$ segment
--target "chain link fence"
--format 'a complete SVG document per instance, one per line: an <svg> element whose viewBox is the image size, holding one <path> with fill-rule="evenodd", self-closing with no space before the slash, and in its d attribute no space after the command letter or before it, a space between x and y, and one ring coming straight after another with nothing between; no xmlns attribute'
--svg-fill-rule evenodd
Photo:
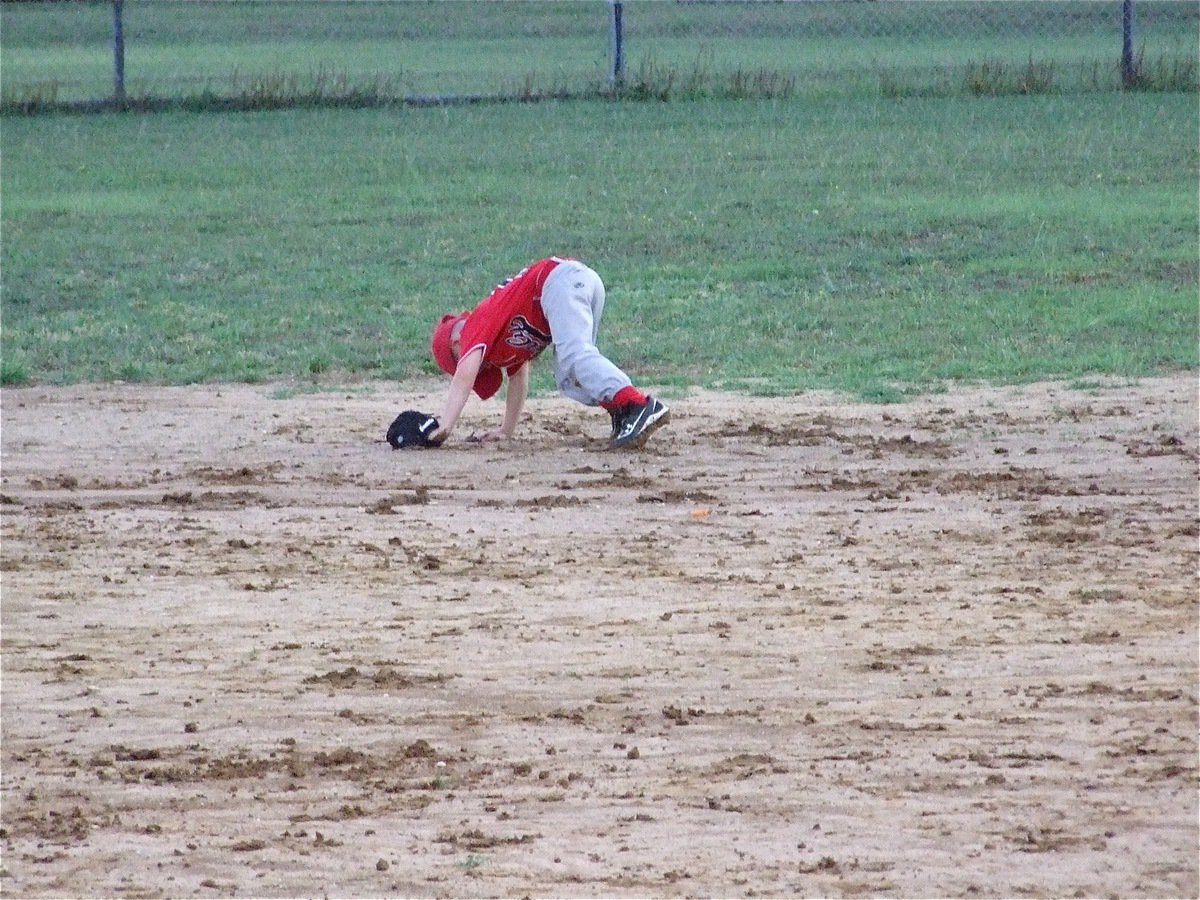
<svg viewBox="0 0 1200 900"><path fill-rule="evenodd" d="M1196 91L1200 4L1190 0L766 0L585 0L392 2L141 0L10 2L0 3L0 86L5 110L191 102L259 106L329 103L450 102L491 98L528 99L613 93L663 99L681 96L900 95L975 93L1036 93L1132 89Z"/></svg>

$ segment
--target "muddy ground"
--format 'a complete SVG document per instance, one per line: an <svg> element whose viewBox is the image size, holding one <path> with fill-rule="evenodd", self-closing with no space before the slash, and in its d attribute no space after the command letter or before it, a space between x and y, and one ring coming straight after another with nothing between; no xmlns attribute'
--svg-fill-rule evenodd
<svg viewBox="0 0 1200 900"><path fill-rule="evenodd" d="M437 407L437 384L387 385L305 394L274 386L5 388L2 399L2 894L15 897L896 896L1198 896L1197 382L1193 373L1143 383L962 390L882 407L819 394L772 400L697 391L672 397L673 421L639 453L604 452L608 417L557 398L532 398L517 442L394 453L379 438L401 406ZM490 427L500 407L471 401L466 429Z"/></svg>

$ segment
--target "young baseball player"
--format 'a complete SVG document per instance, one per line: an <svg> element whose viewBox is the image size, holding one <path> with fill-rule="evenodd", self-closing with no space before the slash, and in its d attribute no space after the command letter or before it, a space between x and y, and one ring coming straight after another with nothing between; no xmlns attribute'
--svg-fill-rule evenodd
<svg viewBox="0 0 1200 900"><path fill-rule="evenodd" d="M442 443L456 425L472 389L483 400L495 394L508 374L504 414L500 427L482 436L485 441L505 440L512 437L527 397L529 363L548 346L554 345L556 385L564 395L586 405L601 406L611 414L612 426L610 448L642 447L651 433L669 421L668 406L634 387L630 378L596 349L596 340L605 300L604 284L594 271L576 259L551 257L536 261L498 287L472 310L443 316L432 333L431 350L439 368L453 377L431 440Z"/></svg>

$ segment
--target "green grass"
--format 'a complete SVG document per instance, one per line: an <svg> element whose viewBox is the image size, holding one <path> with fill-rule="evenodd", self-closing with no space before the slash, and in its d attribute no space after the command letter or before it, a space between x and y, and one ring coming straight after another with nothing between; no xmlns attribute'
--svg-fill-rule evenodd
<svg viewBox="0 0 1200 900"><path fill-rule="evenodd" d="M1108 93L1078 96L698 101L663 104L601 101L428 109L304 110L258 113L11 117L3 121L3 325L0 376L6 384L120 379L170 383L285 380L338 384L433 374L427 335L439 312L472 306L501 277L543 253L575 254L598 268L610 291L600 345L638 377L664 386L697 384L773 392L830 387L884 400L958 380L1019 381L1048 377L1139 376L1197 366L1197 109L1194 95ZM533 387L550 386L544 364Z"/></svg>
<svg viewBox="0 0 1200 900"><path fill-rule="evenodd" d="M331 102L346 94L379 98L437 95L585 94L607 88L610 5L604 0L509 2L232 2L127 0L123 17L126 41L126 92L131 99L261 97L264 83L297 96L323 90ZM631 0L623 5L627 69L632 79L652 65L662 77L687 82L703 71L712 93L730 92L730 83L764 74L813 97L1009 91L1013 73L1027 66L1054 77L1037 81L1040 91L1112 90L1120 85L1117 64L1121 50L1120 3L1067 0L988 2L673 3L662 0ZM4 108L17 109L107 98L113 94L112 11L108 2L5 3L0 9L0 70ZM1141 90L1196 90L1196 36L1200 13L1195 3L1137 0L1137 44L1143 60ZM979 80L981 66L993 73Z"/></svg>

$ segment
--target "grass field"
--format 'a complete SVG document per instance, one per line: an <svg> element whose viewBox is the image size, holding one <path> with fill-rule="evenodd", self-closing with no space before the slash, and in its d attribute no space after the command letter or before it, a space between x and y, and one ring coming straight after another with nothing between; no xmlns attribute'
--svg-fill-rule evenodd
<svg viewBox="0 0 1200 900"><path fill-rule="evenodd" d="M431 373L425 340L437 313L474 304L496 280L541 254L565 252L593 263L610 287L603 342L614 358L666 385L703 384L780 393L825 386L883 400L957 380L1140 375L1197 366L1197 105L1194 91L1045 93L1029 96L839 96L805 90L767 100L588 101L444 108L306 109L246 113L4 116L3 123L3 381L7 384L120 379L164 383L293 379L320 384ZM107 5L39 4L3 8L5 82L88 57L109 26ZM247 6L199 4L191 23L208 72L233 67L244 48L271 37L254 30ZM495 77L521 79L510 50L480 35L501 31L493 16L515 5L472 5L440 69L449 80L496 52L511 68ZM347 5L344 19L310 17L296 40L311 41L323 27L344 47L372 47L410 4ZM752 53L790 38L779 4L766 4L721 39L760 66L773 58ZM571 58L586 4L539 4L535 38ZM173 47L165 14L174 4L128 4L129 27ZM630 19L657 39L670 40L676 4L631 4ZM53 27L55 16L103 18L72 44ZM195 87L131 52L131 72L147 68L156 83ZM717 12L702 4L693 11L714 35ZM103 83L82 74L63 81L90 92ZM414 31L435 54L443 36ZM372 51L362 49L360 73L372 69ZM586 65L603 68L601 44ZM233 41L231 21L249 44Z"/></svg>
<svg viewBox="0 0 1200 900"><path fill-rule="evenodd" d="M315 90L327 94L350 90L383 96L595 91L607 84L610 4L606 2L446 2L138 2L125 2L126 88L130 97L179 97L205 92L221 95ZM1048 90L1110 89L1119 82L1116 63L1121 50L1120 2L964 2L682 3L635 0L624 3L623 29L629 78L635 82L649 70L672 73L677 85L700 79L711 89L727 90L731 79L766 72L788 80L798 92L821 95L962 90L968 65L987 63L1010 72L999 80L1012 90L1013 74L1030 64L1049 76ZM112 12L108 2L5 4L1 37L4 100L76 101L110 97L113 89ZM1200 12L1193 3L1137 0L1136 41L1149 84L1176 81L1196 88L1195 42Z"/></svg>
<svg viewBox="0 0 1200 900"><path fill-rule="evenodd" d="M666 382L842 388L884 395L900 386L930 387L945 378L1023 379L1107 372L1135 375L1196 364L1196 105L1187 95L1104 95L1093 97L827 102L596 103L406 111L305 111L251 114L15 118L4 123L4 368L7 381L144 380L166 382L292 378L401 378L430 370L424 339L437 312L472 304L494 281L542 252L572 253L593 262L611 288L605 338L612 354Z"/></svg>

